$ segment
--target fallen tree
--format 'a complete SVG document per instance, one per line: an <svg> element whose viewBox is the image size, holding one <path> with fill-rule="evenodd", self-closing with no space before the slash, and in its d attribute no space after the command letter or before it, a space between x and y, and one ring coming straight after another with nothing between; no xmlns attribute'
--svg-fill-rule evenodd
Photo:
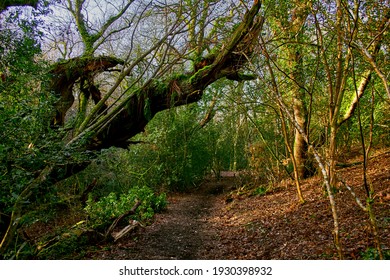
<svg viewBox="0 0 390 280"><path fill-rule="evenodd" d="M94 81L94 77L98 74L125 63L121 60L116 58L104 56L96 57L85 56L58 63L51 69L51 91L58 97L58 101L55 105L55 115L51 125L63 129L64 125L64 117L75 101L72 92L76 84L80 84L80 92L87 98L92 98L96 105L92 110L89 115L82 118L77 126L70 128L64 140L63 150L58 153L67 159L67 154L75 151L87 154L91 151L99 151L106 148L115 147L127 148L132 137L143 131L148 122L159 112L174 107L194 103L201 99L204 91L209 85L222 78L238 81L250 80L255 79L255 75L248 74L243 71L243 66L254 50L264 20L259 14L261 1L255 0L253 5L246 13L242 21L228 39L213 50L205 57L197 60L191 72L167 77L153 77L139 87L133 87L129 88L130 93L114 108L109 109L106 103L110 92L103 97L98 86ZM91 161L91 157L86 157L85 160L72 161L71 159L48 163L37 175L34 180L27 185L19 195L14 205L7 230L2 239L0 246L0 253L4 253L12 242L19 224L20 218L23 214L23 203L28 200L35 189L44 189L86 168ZM122 79L131 74L132 69L131 65L122 71L117 82L118 86Z"/></svg>
<svg viewBox="0 0 390 280"><path fill-rule="evenodd" d="M130 210L112 219L109 227L103 229L103 231L95 229L88 225L87 220L82 220L70 227L63 233L54 235L54 236L42 243L36 245L36 253L39 258L56 258L57 256L55 252L61 247L66 247L68 243L71 246L76 246L80 244L96 244L104 242L116 242L138 228L144 226L138 221L130 218L126 223L124 220L135 214L138 207L141 205L142 201L138 200ZM124 223L124 227L120 225Z"/></svg>

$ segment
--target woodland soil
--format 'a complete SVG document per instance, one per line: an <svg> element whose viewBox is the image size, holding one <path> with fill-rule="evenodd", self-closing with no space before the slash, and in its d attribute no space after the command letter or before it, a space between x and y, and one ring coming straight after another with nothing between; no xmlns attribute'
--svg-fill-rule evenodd
<svg viewBox="0 0 390 280"><path fill-rule="evenodd" d="M257 186L244 186L239 177L224 177L218 180L214 178L207 180L198 188L189 193L176 193L168 195L169 204L166 211L156 215L154 223L120 240L116 243L102 245L86 253L83 258L92 259L253 259L337 259L337 253L333 241L333 222L328 200L320 177L314 177L303 182L302 188L306 203L299 204L293 182L286 181L274 186L264 195L254 195ZM362 253L375 246L371 232L367 213L360 208L348 190L341 183L335 192L340 223L341 240L347 259L362 259ZM381 244L385 250L390 250L390 151L381 151L371 157L368 171L369 179L376 192L374 207L377 219ZM348 167L340 168L339 173L365 204L365 194L363 186L361 157L357 157L343 163Z"/></svg>

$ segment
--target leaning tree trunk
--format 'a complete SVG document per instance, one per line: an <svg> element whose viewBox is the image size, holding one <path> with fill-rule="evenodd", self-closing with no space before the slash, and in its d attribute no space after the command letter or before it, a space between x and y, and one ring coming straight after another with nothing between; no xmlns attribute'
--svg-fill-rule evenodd
<svg viewBox="0 0 390 280"><path fill-rule="evenodd" d="M198 102L207 86L222 78L240 81L255 79L256 75L248 75L240 72L247 59L252 53L264 19L258 14L262 1L255 0L253 6L245 15L243 20L231 36L214 55L204 59L207 63L194 68L198 70L176 78L171 78L164 81L152 80L142 87L134 91L116 111L104 115L96 122L87 127L82 131L77 131L76 137L70 140L64 149L71 148L80 151L96 151L113 146L118 147L128 147L130 138L141 132L156 113L173 107ZM72 88L78 79L87 79L92 72L102 72L124 62L118 59L109 57L81 57L72 59L56 65L52 70L52 89L60 97L56 107L56 116L52 124L60 127L64 122L64 117L67 111L73 103ZM12 241L18 227L19 218L23 215L23 202L34 189L42 187L49 183L51 185L72 175L84 169L90 163L87 161L82 163L78 162L73 165L69 162L66 166L62 163L46 167L37 178L22 191L12 213L12 221L9 225L8 229L1 242L0 249L0 254L5 252L8 246ZM83 90L97 89L90 85Z"/></svg>

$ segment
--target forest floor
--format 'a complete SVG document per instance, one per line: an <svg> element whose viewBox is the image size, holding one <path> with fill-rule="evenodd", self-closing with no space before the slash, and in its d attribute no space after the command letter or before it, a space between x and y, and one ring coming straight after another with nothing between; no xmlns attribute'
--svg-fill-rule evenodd
<svg viewBox="0 0 390 280"><path fill-rule="evenodd" d="M153 224L137 231L113 244L97 247L83 256L88 259L269 259L337 259L337 253L333 241L333 221L328 198L322 185L321 177L317 176L302 182L302 189L306 203L298 204L296 190L292 182L284 182L262 195L252 193L256 188L244 188L237 177L224 177L219 180L212 178L206 181L198 188L189 193L175 193L168 196L169 204L165 213L157 214ZM341 184L335 192L339 217L341 240L346 259L356 259L369 258L375 248L367 213L360 209L350 192ZM387 253L390 248L390 151L381 150L370 158L368 171L369 179L376 192L374 207L377 219L381 244ZM365 193L362 183L362 164L353 164L362 161L361 156L345 162L348 167L340 168L339 173L352 188L365 204Z"/></svg>

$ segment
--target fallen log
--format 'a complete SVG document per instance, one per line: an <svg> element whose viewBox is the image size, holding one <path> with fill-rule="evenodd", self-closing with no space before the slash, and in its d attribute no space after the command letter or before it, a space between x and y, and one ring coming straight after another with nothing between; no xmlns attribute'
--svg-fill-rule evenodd
<svg viewBox="0 0 390 280"><path fill-rule="evenodd" d="M114 238L114 242L115 242L120 239L124 237L129 233L131 232L139 226L143 227L143 225L139 222L135 220L131 220L133 221L130 221L130 224L123 228L120 232L116 233L112 233L112 235L110 235Z"/></svg>
<svg viewBox="0 0 390 280"><path fill-rule="evenodd" d="M105 236L105 240L109 238L110 236L114 237L113 236L112 234L114 230L118 223L126 217L130 215L136 214L135 213L136 209L141 205L141 201L137 200L134 206L128 211L124 213L115 219L111 225L106 232L104 236ZM115 241L115 236L114 239Z"/></svg>

